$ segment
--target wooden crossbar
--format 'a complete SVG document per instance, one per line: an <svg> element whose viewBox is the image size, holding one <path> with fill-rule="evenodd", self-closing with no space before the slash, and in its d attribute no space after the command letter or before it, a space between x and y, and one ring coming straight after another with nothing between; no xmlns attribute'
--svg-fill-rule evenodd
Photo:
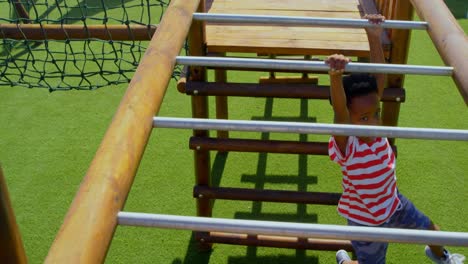
<svg viewBox="0 0 468 264"><path fill-rule="evenodd" d="M104 40L114 40L118 41L133 40L150 40L157 28L157 25L146 26L140 25L91 25L85 26L81 25L55 24L0 24L0 36L4 38L20 40L43 40L47 39L59 40L78 39L80 40L94 38Z"/></svg>

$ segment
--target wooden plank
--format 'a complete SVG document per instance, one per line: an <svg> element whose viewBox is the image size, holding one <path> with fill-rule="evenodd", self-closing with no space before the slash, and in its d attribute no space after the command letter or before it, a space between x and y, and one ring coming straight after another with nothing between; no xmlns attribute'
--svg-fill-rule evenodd
<svg viewBox="0 0 468 264"><path fill-rule="evenodd" d="M254 235L236 234L216 232L209 232L203 239L208 242L217 243L234 244L239 245L268 247L285 248L320 250L336 251L342 249L346 250L349 252L354 252L350 241L315 239L310 238L308 239L301 239L289 237L268 236L260 235Z"/></svg>
<svg viewBox="0 0 468 264"><path fill-rule="evenodd" d="M290 16L315 17L343 18L355 18L357 19L361 17L359 10L339 12L335 11L315 10L275 10L243 9L233 9L215 8L211 8L208 13L214 13L237 14L262 15Z"/></svg>
<svg viewBox="0 0 468 264"><path fill-rule="evenodd" d="M338 42L334 40L326 40L312 41L308 40L280 39L260 40L262 39L251 39L247 44L245 39L235 39L211 38L208 48L208 52L225 52L229 51L234 52L247 52L260 53L283 54L305 54L326 55L339 52L349 56L354 56L369 57L369 45L365 42L354 42L348 41Z"/></svg>
<svg viewBox="0 0 468 264"><path fill-rule="evenodd" d="M241 35L244 33L255 32L262 31L268 33L273 37L277 37L279 31L283 35L291 34L295 34L299 35L304 34L309 34L311 38L315 34L328 34L333 33L337 35L342 34L355 34L362 35L363 39L367 35L363 29L349 28L350 29L338 28L314 27L305 27L283 26L276 26L254 25L219 25L209 24L206 26L207 34L212 33L235 32Z"/></svg>
<svg viewBox="0 0 468 264"><path fill-rule="evenodd" d="M271 31L265 30L260 27L254 27L255 29L244 27L225 27L224 30L219 27L214 28L212 27L206 27L206 34L210 41L214 39L223 39L227 40L236 38L248 41L254 39L262 39L263 41L278 40L287 40L291 39L296 40L321 41L319 40L327 41L331 40L339 42L345 41L356 42L368 42L367 36L364 34L356 33L344 34L340 32L322 32L311 29L297 30L293 30L289 31L287 27L281 27L276 30L276 34L272 34Z"/></svg>
<svg viewBox="0 0 468 264"><path fill-rule="evenodd" d="M250 0L207 0L207 10L213 7L219 9L221 8L226 9L244 9L248 6L248 9L273 10L321 10L328 11L326 10L337 11L353 11L357 10L358 0L337 0L333 1L325 0L296 0L292 1L276 0L258 0L254 1Z"/></svg>
<svg viewBox="0 0 468 264"><path fill-rule="evenodd" d="M175 58L179 53L185 42L192 20L192 14L197 8L199 1L173 0L165 12L163 19L147 49L145 55L140 63L92 162L88 171L80 186L78 191L44 263L103 263L117 225L117 214L123 208L151 133L153 129L152 118L158 113L176 62Z"/></svg>

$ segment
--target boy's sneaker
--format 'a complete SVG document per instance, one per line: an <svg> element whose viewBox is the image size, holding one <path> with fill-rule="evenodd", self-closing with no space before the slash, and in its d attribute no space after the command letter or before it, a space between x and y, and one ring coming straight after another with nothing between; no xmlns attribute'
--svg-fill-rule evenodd
<svg viewBox="0 0 468 264"><path fill-rule="evenodd" d="M345 250L340 250L336 252L336 258L337 264L341 264L345 261L351 260L351 259L348 254Z"/></svg>
<svg viewBox="0 0 468 264"><path fill-rule="evenodd" d="M465 259L465 256L455 253L451 254L449 251L445 250L445 255L444 259L441 259L434 255L429 246L425 246L425 252L428 257L435 263L440 264L463 264Z"/></svg>

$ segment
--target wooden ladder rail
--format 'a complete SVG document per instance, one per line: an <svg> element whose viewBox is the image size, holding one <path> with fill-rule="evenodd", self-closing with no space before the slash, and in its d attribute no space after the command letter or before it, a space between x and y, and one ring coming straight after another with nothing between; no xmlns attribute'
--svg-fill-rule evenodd
<svg viewBox="0 0 468 264"><path fill-rule="evenodd" d="M237 236L233 237L226 237L225 234L212 234L205 232L195 232L195 237L199 242L199 249L208 251L211 247L211 243L222 243L267 246L275 246L297 248L306 248L323 250L328 248L334 250L336 246L328 247L326 243L321 246L321 241L317 241L310 243L306 241L298 240L289 241L286 243L280 239L272 238L266 240L256 239L248 235L248 241L241 239ZM196 184L195 188L202 188L210 190L210 149L200 148L194 148L194 156ZM189 34L189 55L194 56L206 56L206 40L203 23L195 21ZM190 78L183 78L178 84L179 91L184 92L186 85L197 83L201 85L206 85L206 68L191 66L187 74ZM196 92L192 94L192 107L193 117L198 118L208 118L208 103L207 94ZM212 213L211 200L207 197L201 195L197 197L197 216L211 217ZM389 102L384 102L384 107L387 106L388 125L396 125L398 117L400 104L402 100L396 100ZM216 94L216 118L228 119L227 102L227 95ZM230 86L226 82L226 69L215 69L215 85L226 86ZM209 131L194 130L194 138L204 141L209 140ZM404 47L402 55L402 60L406 63L408 41L407 40L402 43ZM221 136L218 132L218 141L229 141L227 133ZM339 242L339 246L352 250L349 244ZM198 12L202 12L206 9L202 0ZM366 7L373 6L369 4L371 0L362 0L366 3ZM402 87L402 81L399 85L392 85L388 87ZM258 142L260 147L268 142ZM398 78L403 78L403 75L399 75ZM374 6L373 12L377 12ZM408 34L408 30L404 30L405 33ZM223 151L221 147L218 151Z"/></svg>
<svg viewBox="0 0 468 264"><path fill-rule="evenodd" d="M152 39L142 60L126 92L79 189L60 229L44 263L103 263L117 225L117 214L123 208L142 156L152 130L152 119L159 110L175 64L175 59L183 46L192 21L192 15L198 6L199 1L173 0L170 4L164 15L161 23Z"/></svg>

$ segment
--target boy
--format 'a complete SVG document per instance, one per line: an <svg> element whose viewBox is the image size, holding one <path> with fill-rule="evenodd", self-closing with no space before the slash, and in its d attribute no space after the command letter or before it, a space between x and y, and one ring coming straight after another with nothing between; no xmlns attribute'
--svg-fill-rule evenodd
<svg viewBox="0 0 468 264"><path fill-rule="evenodd" d="M416 209L412 203L399 193L396 185L395 164L395 156L386 138L376 137L332 136L329 142L329 155L332 160L340 165L343 173L343 193L338 206L338 212L347 219L349 226L369 226L440 230L429 218ZM385 81L385 76L381 74L374 76L367 74L353 74L342 78L343 71L350 60L342 55L336 54L328 57L326 62L330 67L331 99L335 115L334 123L343 124L366 125L380 125L380 99L382 95ZM336 258L338 264L349 264L353 263L366 264L376 264L385 263L385 257L388 243L374 242L351 241L358 260L352 261L345 250L337 251ZM365 17L376 26L366 29L369 40L371 54L370 58L371 62L380 63L385 62L380 40L382 29L379 24L384 21L384 17L380 15L369 15ZM426 255L436 263L462 264L465 257L459 254L451 254L441 246L431 245L425 247Z"/></svg>

